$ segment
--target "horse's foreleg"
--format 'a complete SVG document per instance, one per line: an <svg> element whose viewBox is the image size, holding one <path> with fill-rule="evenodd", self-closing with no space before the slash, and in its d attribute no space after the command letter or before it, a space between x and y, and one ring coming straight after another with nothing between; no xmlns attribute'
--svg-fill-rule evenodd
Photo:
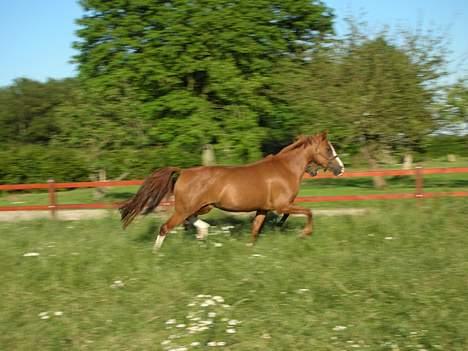
<svg viewBox="0 0 468 351"><path fill-rule="evenodd" d="M153 249L153 253L154 252L158 251L161 247L166 236L173 228L182 223L185 219L185 215L176 212L162 225L160 229L159 234L156 239Z"/></svg>
<svg viewBox="0 0 468 351"><path fill-rule="evenodd" d="M252 243L255 243L258 234L261 230L264 223L266 217L267 211L262 210L258 210L253 221L252 228Z"/></svg>
<svg viewBox="0 0 468 351"><path fill-rule="evenodd" d="M298 206L291 205L287 207L279 210L277 210L277 212L289 215L292 214L298 214L303 215L307 217L307 221L303 231L303 236L308 236L312 234L313 226L313 221L312 212L310 209Z"/></svg>

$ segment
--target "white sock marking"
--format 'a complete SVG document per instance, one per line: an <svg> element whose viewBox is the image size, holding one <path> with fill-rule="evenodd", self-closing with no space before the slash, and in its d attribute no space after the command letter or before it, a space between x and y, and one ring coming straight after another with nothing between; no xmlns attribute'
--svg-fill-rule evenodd
<svg viewBox="0 0 468 351"><path fill-rule="evenodd" d="M164 236L158 235L154 245L153 250L156 251L160 249L162 245L165 238L165 234Z"/></svg>
<svg viewBox="0 0 468 351"><path fill-rule="evenodd" d="M208 228L211 226L207 223L200 219L197 219L193 224L197 229L197 239L201 240L205 238L208 234Z"/></svg>

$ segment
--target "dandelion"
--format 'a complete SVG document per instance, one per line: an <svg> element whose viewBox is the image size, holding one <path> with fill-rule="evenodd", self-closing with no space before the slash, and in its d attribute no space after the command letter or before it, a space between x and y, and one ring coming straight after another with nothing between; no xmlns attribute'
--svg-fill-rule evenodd
<svg viewBox="0 0 468 351"><path fill-rule="evenodd" d="M347 329L347 327L345 326L338 325L334 327L333 330L334 331L342 331Z"/></svg>
<svg viewBox="0 0 468 351"><path fill-rule="evenodd" d="M35 252L28 252L30 253L26 253L22 256L27 257L36 257L40 255L39 253Z"/></svg>

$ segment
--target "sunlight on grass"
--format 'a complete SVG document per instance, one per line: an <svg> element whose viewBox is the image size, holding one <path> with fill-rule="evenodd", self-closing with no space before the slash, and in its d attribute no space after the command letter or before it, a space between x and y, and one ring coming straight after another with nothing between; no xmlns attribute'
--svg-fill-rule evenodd
<svg viewBox="0 0 468 351"><path fill-rule="evenodd" d="M430 201L416 207L404 201L381 204L369 216L316 217L314 235L304 241L297 237L303 224L302 218L292 218L281 231L268 222L256 246L247 248L250 224L247 218L220 216L209 219L215 229L205 242L195 241L194 232L179 230L168 237L161 252L155 256L151 251L154 234L160 223L151 216L139 219L127 232L123 231L116 215L102 220L69 222L39 221L0 224L0 266L2 273L0 324L0 349L135 350L201 350L213 348L231 350L396 350L466 350L468 346L468 312L461 307L467 303L465 274L468 270L466 225L467 201L462 199Z"/></svg>

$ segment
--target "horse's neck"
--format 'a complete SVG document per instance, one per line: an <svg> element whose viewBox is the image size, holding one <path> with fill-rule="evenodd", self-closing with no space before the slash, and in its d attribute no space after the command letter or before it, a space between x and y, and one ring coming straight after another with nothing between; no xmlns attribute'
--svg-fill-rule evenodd
<svg viewBox="0 0 468 351"><path fill-rule="evenodd" d="M308 163L307 157L305 149L301 148L302 149L298 149L292 150L286 153L281 155L281 156L285 161L288 165L288 168L295 174L299 177L302 177Z"/></svg>

